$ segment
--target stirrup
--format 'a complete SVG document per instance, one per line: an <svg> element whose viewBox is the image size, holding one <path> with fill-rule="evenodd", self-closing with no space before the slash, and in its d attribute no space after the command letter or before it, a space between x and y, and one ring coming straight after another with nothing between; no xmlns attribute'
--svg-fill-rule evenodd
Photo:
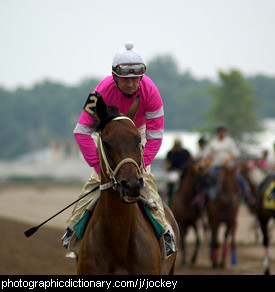
<svg viewBox="0 0 275 292"><path fill-rule="evenodd" d="M66 231L61 240L62 240L62 243L65 248L68 248L68 246L73 235L73 231L68 227L67 226Z"/></svg>
<svg viewBox="0 0 275 292"><path fill-rule="evenodd" d="M162 236L164 236L165 246L166 251L166 255L168 256L175 252L176 251L176 247L175 242L173 236L170 232L169 230Z"/></svg>

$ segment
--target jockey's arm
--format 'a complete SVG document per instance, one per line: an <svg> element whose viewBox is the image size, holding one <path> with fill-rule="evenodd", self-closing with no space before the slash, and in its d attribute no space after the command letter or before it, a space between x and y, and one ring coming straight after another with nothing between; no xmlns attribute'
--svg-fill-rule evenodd
<svg viewBox="0 0 275 292"><path fill-rule="evenodd" d="M210 168L213 160L212 158L213 152L212 148L212 144L211 141L205 149L202 156L201 162L205 167Z"/></svg>
<svg viewBox="0 0 275 292"><path fill-rule="evenodd" d="M83 110L81 114L80 118L74 131L74 135L77 142L79 146L81 152L88 165L94 168L98 174L100 171L100 164L96 146L94 141L91 135L93 133L96 122L96 119L89 114Z"/></svg>
<svg viewBox="0 0 275 292"><path fill-rule="evenodd" d="M144 154L143 156L145 167L151 164L156 155L161 147L164 129L164 116L163 105L161 97L156 87L148 96L145 115L146 133L146 142L144 150Z"/></svg>
<svg viewBox="0 0 275 292"><path fill-rule="evenodd" d="M159 137L154 139L150 138L149 139L147 134L146 133L147 139L147 141L145 145L143 157L145 166L146 167L150 165L158 152L161 146L162 142L162 137L163 131L155 131L160 135Z"/></svg>

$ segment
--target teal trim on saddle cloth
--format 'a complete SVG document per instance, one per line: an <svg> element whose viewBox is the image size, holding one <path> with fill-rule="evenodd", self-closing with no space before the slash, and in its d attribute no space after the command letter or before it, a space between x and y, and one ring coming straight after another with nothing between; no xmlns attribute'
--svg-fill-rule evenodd
<svg viewBox="0 0 275 292"><path fill-rule="evenodd" d="M76 235L79 239L82 239L83 236L87 225L92 214L89 210L86 210L86 211L78 221L74 224L73 228Z"/></svg>
<svg viewBox="0 0 275 292"><path fill-rule="evenodd" d="M163 234L164 234L166 230L165 229L153 216L149 210L146 206L143 206L144 209L147 216L153 227L155 232L158 239L160 239Z"/></svg>
<svg viewBox="0 0 275 292"><path fill-rule="evenodd" d="M83 236L87 225L91 216L92 213L88 210L86 210L86 211L80 219L74 224L73 228L76 235L79 239L82 239ZM155 232L158 239L165 233L165 229L153 216L147 207L140 204L140 206L142 206L145 212L146 215L151 223L153 227Z"/></svg>

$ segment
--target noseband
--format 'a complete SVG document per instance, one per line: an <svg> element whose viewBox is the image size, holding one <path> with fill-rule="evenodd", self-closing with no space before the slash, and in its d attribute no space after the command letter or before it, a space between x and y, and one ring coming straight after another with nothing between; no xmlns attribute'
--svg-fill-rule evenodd
<svg viewBox="0 0 275 292"><path fill-rule="evenodd" d="M126 158L121 161L116 167L113 171L112 168L111 168L106 155L103 145L102 140L100 135L99 137L98 146L99 152L99 156L103 161L106 167L106 175L103 173L106 178L111 180L110 181L110 182L103 184L100 185L100 190L104 190L113 187L113 189L117 190L117 188L118 182L117 182L115 177L119 171L122 166L127 163L131 163L135 165L137 169L139 174L141 174L141 166L137 164L137 163L134 159L130 158ZM135 126L134 122L129 118L125 116L120 116L115 118L111 121L120 120L127 120L131 121L134 126ZM143 148L141 143L140 146L141 145L140 150L141 148L141 158L143 155Z"/></svg>

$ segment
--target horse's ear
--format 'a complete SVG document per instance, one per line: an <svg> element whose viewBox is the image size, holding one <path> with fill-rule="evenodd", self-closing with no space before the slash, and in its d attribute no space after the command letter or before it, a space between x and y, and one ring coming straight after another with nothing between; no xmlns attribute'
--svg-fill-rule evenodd
<svg viewBox="0 0 275 292"><path fill-rule="evenodd" d="M138 95L135 100L126 114L126 116L133 120L134 120L134 118L139 108L140 100L140 95Z"/></svg>
<svg viewBox="0 0 275 292"><path fill-rule="evenodd" d="M99 120L101 120L106 116L108 115L108 111L107 106L104 101L101 95L97 100L96 107L96 113Z"/></svg>

